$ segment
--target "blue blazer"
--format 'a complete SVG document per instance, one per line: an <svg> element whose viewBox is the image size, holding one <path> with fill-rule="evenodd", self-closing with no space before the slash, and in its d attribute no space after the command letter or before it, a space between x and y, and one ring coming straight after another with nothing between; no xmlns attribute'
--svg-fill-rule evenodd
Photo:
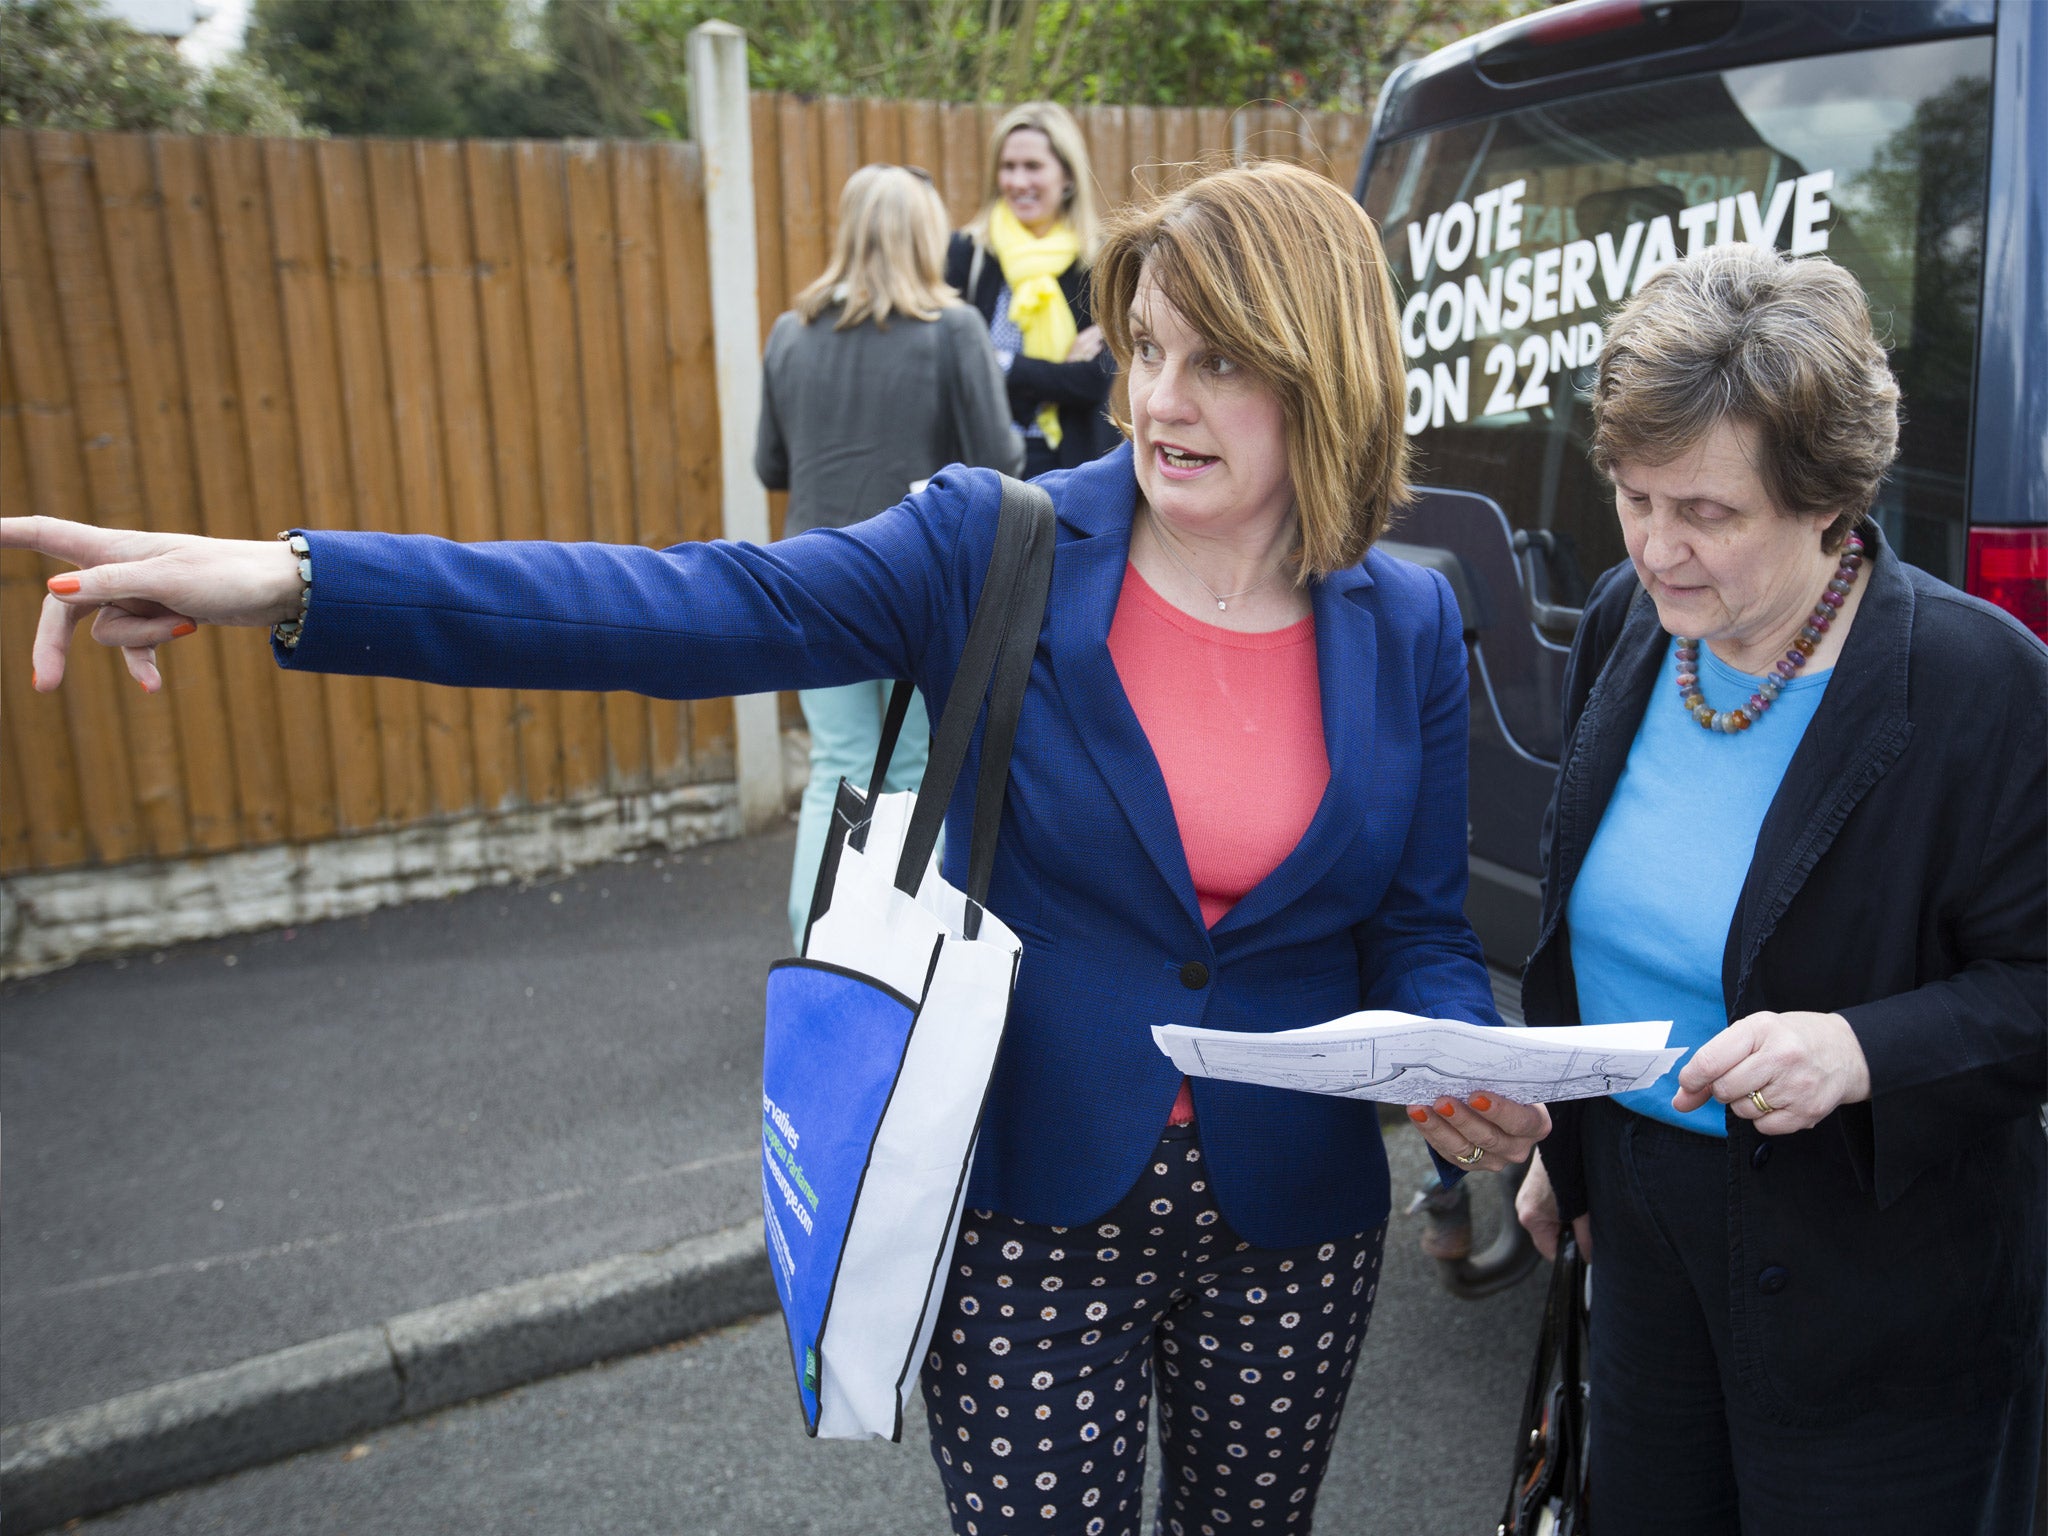
<svg viewBox="0 0 2048 1536"><path fill-rule="evenodd" d="M969 1189L969 1203L1044 1224L1081 1225L1112 1206L1133 1184L1167 1117L1180 1077L1150 1036L1159 1023L1271 1032L1373 1006L1498 1024L1480 948L1461 912L1466 884L1466 662L1457 607L1443 578L1377 552L1311 588L1330 784L1296 849L1211 930L1203 923L1162 774L1121 685L1106 643L1128 559L1136 486L1129 449L1041 480L1059 511L1053 583L1018 733L989 904L1022 938L1025 951ZM768 547L716 541L668 548L532 543L461 545L419 536L309 532L315 583L303 640L282 665L470 686L628 690L679 699L907 676L942 710L991 550L1000 490L993 472L952 468L908 501L848 529L819 529ZM1197 1079L1195 1101L1219 1206L1240 1235L1259 1246L1293 1246L1372 1228L1389 1215L1389 1177L1373 1104ZM979 741L948 809L947 874L962 882Z"/></svg>

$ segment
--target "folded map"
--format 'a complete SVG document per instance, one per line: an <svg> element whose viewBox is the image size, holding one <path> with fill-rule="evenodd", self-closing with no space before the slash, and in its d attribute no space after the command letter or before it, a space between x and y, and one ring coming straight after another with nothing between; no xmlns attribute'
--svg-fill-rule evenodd
<svg viewBox="0 0 2048 1536"><path fill-rule="evenodd" d="M1483 1091L1528 1104L1594 1097L1646 1087L1668 1072L1686 1052L1683 1047L1667 1047L1669 1020L1562 1027L1489 1027L1388 1011L1363 1011L1313 1026L1272 1033L1224 1031L1181 1025L1154 1026L1155 1043L1186 1074L1387 1103L1418 1104L1446 1095L1461 1098Z"/></svg>

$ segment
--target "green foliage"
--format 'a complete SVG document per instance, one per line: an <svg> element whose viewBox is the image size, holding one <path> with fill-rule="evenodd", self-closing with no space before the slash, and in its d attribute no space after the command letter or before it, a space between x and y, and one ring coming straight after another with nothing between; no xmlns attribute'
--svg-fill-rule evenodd
<svg viewBox="0 0 2048 1536"><path fill-rule="evenodd" d="M92 0L0 0L0 125L90 131L165 131L185 133L240 133L285 136L303 133L295 102L279 82L253 63L233 61L209 73L187 64L170 46L104 14Z"/></svg>
<svg viewBox="0 0 2048 1536"><path fill-rule="evenodd" d="M1277 99L1301 106L1364 109L1395 62L1540 5L1543 0L617 0L620 25L663 78L681 77L686 34L705 19L725 19L747 30L756 88L811 94L847 94L963 101L1004 101L1043 96L1074 103L1235 106L1250 99Z"/></svg>
<svg viewBox="0 0 2048 1536"><path fill-rule="evenodd" d="M297 94L307 121L334 133L462 137L679 135L688 121L687 34L707 19L729 20L748 32L752 83L762 90L996 103L1044 96L1072 103L1233 106L1252 100L1364 110L1395 62L1539 5L1542 0L373 0L255 0L247 55Z"/></svg>
<svg viewBox="0 0 2048 1536"><path fill-rule="evenodd" d="M377 0L373 3L341 3L337 0L256 0L244 49L300 96L307 120L335 133L429 137L508 136L529 131L544 61L515 43L504 0Z"/></svg>

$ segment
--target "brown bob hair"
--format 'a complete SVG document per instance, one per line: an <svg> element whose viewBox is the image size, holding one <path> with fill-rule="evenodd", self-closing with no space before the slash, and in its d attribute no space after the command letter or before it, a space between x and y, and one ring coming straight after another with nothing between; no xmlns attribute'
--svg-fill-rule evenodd
<svg viewBox="0 0 2048 1536"><path fill-rule="evenodd" d="M1206 341L1274 389L1284 406L1290 470L1301 528L1300 582L1357 564L1408 498L1403 365L1393 288L1378 233L1361 208L1333 182L1296 165L1269 162L1204 174L1174 193L1113 217L1093 270L1094 311L1121 371L1132 365L1130 308L1143 274ZM1116 424L1129 437L1132 425L1119 413Z"/></svg>
<svg viewBox="0 0 2048 1536"><path fill-rule="evenodd" d="M1660 270L1609 322L1592 403L1591 461L1606 476L1620 463L1668 464L1724 420L1752 425L1760 433L1758 475L1774 503L1788 515L1836 514L1822 534L1822 550L1834 554L1867 513L1897 449L1900 392L1883 349L1873 334L1866 298L1853 275L1825 257L1791 258L1768 246L1730 245L1701 252Z"/></svg>

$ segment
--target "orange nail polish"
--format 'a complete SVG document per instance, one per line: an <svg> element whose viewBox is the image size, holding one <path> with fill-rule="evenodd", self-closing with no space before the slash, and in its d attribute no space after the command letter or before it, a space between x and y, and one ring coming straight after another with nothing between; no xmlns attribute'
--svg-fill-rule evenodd
<svg viewBox="0 0 2048 1536"><path fill-rule="evenodd" d="M1457 1106L1454 1100L1446 1096L1439 1099L1434 1106L1438 1115L1447 1119L1455 1113Z"/></svg>
<svg viewBox="0 0 2048 1536"><path fill-rule="evenodd" d="M61 575L49 578L46 589L55 594L66 595L78 592L81 585L80 578L74 575Z"/></svg>
<svg viewBox="0 0 2048 1536"><path fill-rule="evenodd" d="M1419 1125L1426 1124L1429 1118L1429 1112L1426 1108L1419 1106L1411 1106L1407 1112L1412 1121Z"/></svg>
<svg viewBox="0 0 2048 1536"><path fill-rule="evenodd" d="M1484 1113L1491 1110L1493 1103L1489 1096L1482 1093L1476 1093L1471 1096L1468 1101L1471 1107L1478 1112Z"/></svg>
<svg viewBox="0 0 2048 1536"><path fill-rule="evenodd" d="M32 691L39 691L39 676L32 667L31 678L31 683Z"/></svg>
<svg viewBox="0 0 2048 1536"><path fill-rule="evenodd" d="M171 632L172 638L181 638L196 632L197 624L186 620L175 626Z"/></svg>

